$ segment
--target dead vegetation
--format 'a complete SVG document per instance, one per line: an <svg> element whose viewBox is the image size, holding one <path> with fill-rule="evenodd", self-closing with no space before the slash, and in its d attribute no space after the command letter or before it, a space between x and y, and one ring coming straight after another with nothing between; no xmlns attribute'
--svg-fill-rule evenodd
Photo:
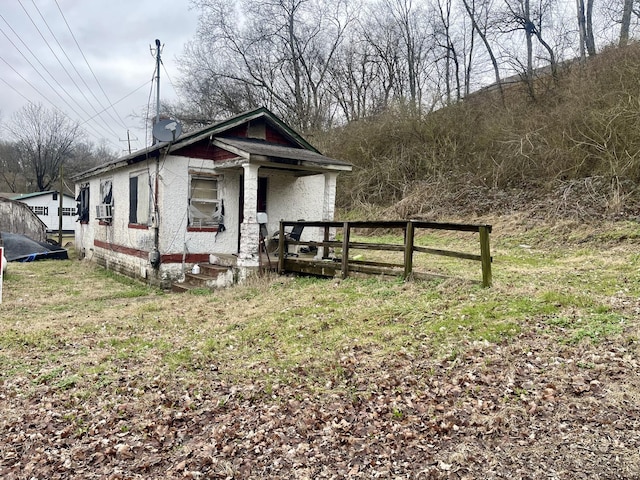
<svg viewBox="0 0 640 480"><path fill-rule="evenodd" d="M339 206L348 211L359 211L391 209L392 217L505 214L534 211L539 218L637 218L640 214L638 183L640 179L640 130L638 123L638 73L640 69L640 44L625 48L609 48L584 64L568 63L563 67L557 82L550 82L531 98L518 83L509 87L506 103L502 104L488 92L479 92L452 106L418 117L406 111L391 110L317 136L320 148L330 156L354 163L353 173L339 178Z"/></svg>
<svg viewBox="0 0 640 480"><path fill-rule="evenodd" d="M484 290L457 279L410 283L355 279L342 281L269 277L211 295L164 294L77 261L11 264L0 311L0 477L7 479L56 478L368 478L529 478L588 479L640 478L640 388L638 342L640 335L640 230L636 222L588 224L565 222L543 224L528 216L493 218L494 288ZM433 244L464 244L465 239L447 235L424 238Z"/></svg>

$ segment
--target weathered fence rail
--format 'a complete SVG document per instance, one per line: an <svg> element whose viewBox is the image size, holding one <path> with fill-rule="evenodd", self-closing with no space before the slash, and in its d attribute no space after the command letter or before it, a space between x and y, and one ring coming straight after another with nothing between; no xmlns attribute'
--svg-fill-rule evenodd
<svg viewBox="0 0 640 480"><path fill-rule="evenodd" d="M492 281L491 272L490 234L492 229L491 225L481 225L414 221L344 222L297 222L281 221L278 239L278 271L282 273L287 272L309 273L334 277L338 272L342 278L346 278L350 271L372 273L390 273L390 269L401 269L400 274L407 279L414 273L413 264L414 252L444 256L481 262L482 286L489 287ZM479 255L427 247L415 244L416 232L424 229L466 232L477 232L479 236ZM351 242L351 233L355 230L399 229L403 231L404 240L403 244ZM349 259L349 254L352 249L404 252L403 263L367 262ZM290 238L286 233L287 227L321 228L323 232L323 241L303 241ZM288 248L292 245L301 245L317 247L320 255L315 259L305 259L288 255ZM330 249L341 249L340 257L328 262ZM342 240L332 240L338 230L342 230Z"/></svg>

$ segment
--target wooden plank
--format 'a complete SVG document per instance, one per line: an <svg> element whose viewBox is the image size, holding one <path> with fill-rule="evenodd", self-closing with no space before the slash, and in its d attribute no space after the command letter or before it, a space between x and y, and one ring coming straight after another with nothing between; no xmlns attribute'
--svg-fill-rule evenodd
<svg viewBox="0 0 640 480"><path fill-rule="evenodd" d="M404 264L383 262L379 262L360 260L353 260L353 259L349 261L350 265L358 265L373 266L384 267L384 266L392 268L399 268L404 269Z"/></svg>
<svg viewBox="0 0 640 480"><path fill-rule="evenodd" d="M376 275L391 275L401 277L403 274L403 266L401 265L397 268L392 268L388 265L386 266L382 266L364 265L351 263L349 272L356 272L369 274Z"/></svg>
<svg viewBox="0 0 640 480"><path fill-rule="evenodd" d="M340 264L335 262L327 261L315 261L303 260L296 258L287 258L284 262L285 268L287 272L291 272L308 274L329 277L334 277L340 268Z"/></svg>
<svg viewBox="0 0 640 480"><path fill-rule="evenodd" d="M418 252L450 257L479 261L481 261L481 255L470 254L459 252L438 249L434 249L426 247L415 246L414 250Z"/></svg>
<svg viewBox="0 0 640 480"><path fill-rule="evenodd" d="M343 229L342 255L341 270L341 276L344 280L348 276L349 264L348 258L349 254L350 241L350 226L349 222L344 222Z"/></svg>
<svg viewBox="0 0 640 480"><path fill-rule="evenodd" d="M491 234L492 229L492 225L467 224L431 222L415 221L411 221L415 228L458 231L479 232L480 227L486 227ZM348 222L351 228L366 229L405 229L407 222L403 221L357 221L355 222ZM283 221L285 227L300 225L307 227L330 227L339 228L344 227L344 222L333 221L329 222L317 221L304 222L288 221Z"/></svg>
<svg viewBox="0 0 640 480"><path fill-rule="evenodd" d="M410 278L412 271L413 262L414 242L414 225L412 222L408 222L406 227L405 236L404 263L404 279L406 280Z"/></svg>
<svg viewBox="0 0 640 480"><path fill-rule="evenodd" d="M480 228L483 227L488 228L488 231L491 232L491 225L464 224L452 223L426 222L416 221L415 220L414 225L415 228L423 228L441 230L461 231L472 232L479 232Z"/></svg>
<svg viewBox="0 0 640 480"><path fill-rule="evenodd" d="M350 242L350 248L355 249L372 250L393 251L404 252L406 246L397 244L381 244L362 242Z"/></svg>
<svg viewBox="0 0 640 480"><path fill-rule="evenodd" d="M480 245L482 261L482 283L483 287L490 287L492 283L491 261L489 233L490 229L486 227L481 227L480 232Z"/></svg>
<svg viewBox="0 0 640 480"><path fill-rule="evenodd" d="M282 274L285 272L285 267L284 263L285 257L285 223L281 221L279 226L278 247L278 272Z"/></svg>

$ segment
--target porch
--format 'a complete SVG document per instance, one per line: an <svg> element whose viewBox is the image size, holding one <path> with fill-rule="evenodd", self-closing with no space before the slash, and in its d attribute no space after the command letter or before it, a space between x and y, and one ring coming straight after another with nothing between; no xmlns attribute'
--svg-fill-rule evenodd
<svg viewBox="0 0 640 480"><path fill-rule="evenodd" d="M352 274L385 275L397 276L405 279L418 278L429 278L447 276L416 265L414 258L417 253L463 260L468 260L480 263L481 283L483 287L490 287L492 283L490 241L491 225L485 225L408 221L352 222L291 222L281 221L276 254L277 262L277 272L282 273L295 273L344 278ZM477 253L464 252L421 245L416 242L417 233L432 230L478 234L476 241ZM351 239L354 232L369 233L373 231L395 231L402 233L403 243L390 241L382 243ZM322 230L322 241L303 241L293 238L287 232L288 228L294 229L315 228ZM363 260L362 252L383 252L371 260ZM309 253L290 253L295 248L305 247ZM396 252L395 259L390 258L392 252Z"/></svg>
<svg viewBox="0 0 640 480"><path fill-rule="evenodd" d="M343 278L355 275L400 277L406 280L456 277L434 268L435 262L414 262L417 254L476 262L480 263L481 280L471 280L485 287L491 287L491 264L490 241L491 225L485 225L408 221L352 222L327 222L281 221L277 236L261 239L258 257L258 273L273 271L283 274L288 273ZM187 272L183 283L174 285L173 291L183 291L195 288L214 288L221 283L220 276L234 275L233 284L239 279L237 257L232 255L220 256L212 255L212 263L198 265L198 273ZM421 232L435 231L477 235L475 253L426 246L417 241ZM379 241L380 235L365 238L376 238L375 242L352 237L365 235L371 231L400 233L403 241ZM322 240L301 241L301 232L306 229L316 229L314 237ZM365 259L363 252L375 252L371 259ZM465 236L464 246L472 245Z"/></svg>

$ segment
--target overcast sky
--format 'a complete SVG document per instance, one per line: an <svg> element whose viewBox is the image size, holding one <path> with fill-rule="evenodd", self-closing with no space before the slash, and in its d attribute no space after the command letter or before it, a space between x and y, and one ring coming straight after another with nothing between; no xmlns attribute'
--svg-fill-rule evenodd
<svg viewBox="0 0 640 480"><path fill-rule="evenodd" d="M163 45L160 89L161 99L174 101L177 95L171 83L179 77L175 58L182 54L185 43L193 39L197 25L197 11L189 9L189 0L0 0L0 123L10 122L13 114L29 102L42 103L47 109L57 108L81 123L88 139L98 144L104 138L110 148L123 155L127 146L127 129L129 129L133 150L145 146L145 131L140 117L150 108L150 116L155 116L156 97L153 77L156 62L150 51L150 46L155 47L155 39L159 39ZM111 103L116 107L100 114ZM8 139L6 132L2 131L1 138Z"/></svg>

